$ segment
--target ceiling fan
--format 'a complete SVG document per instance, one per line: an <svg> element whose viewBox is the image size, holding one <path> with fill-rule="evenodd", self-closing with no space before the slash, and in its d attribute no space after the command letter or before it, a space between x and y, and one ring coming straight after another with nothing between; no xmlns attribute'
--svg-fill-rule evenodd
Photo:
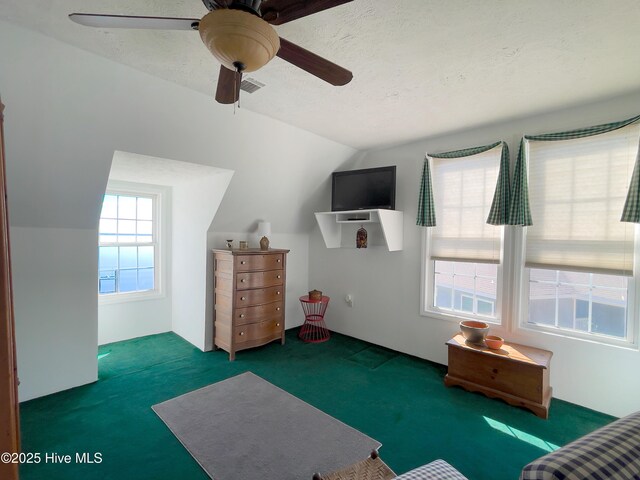
<svg viewBox="0 0 640 480"><path fill-rule="evenodd" d="M227 104L235 103L238 99L243 72L255 71L265 65L276 55L282 59L333 85L340 86L349 83L353 77L351 72L279 36L271 25L278 25L347 3L353 0L202 0L209 12L201 19L73 13L69 15L70 19L81 25L104 28L197 30L206 46L221 63L215 99L220 103Z"/></svg>

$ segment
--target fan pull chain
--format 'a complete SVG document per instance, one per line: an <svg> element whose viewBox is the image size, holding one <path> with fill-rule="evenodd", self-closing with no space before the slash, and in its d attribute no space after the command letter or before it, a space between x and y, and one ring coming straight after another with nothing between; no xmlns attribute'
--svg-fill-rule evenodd
<svg viewBox="0 0 640 480"><path fill-rule="evenodd" d="M238 98L237 99L237 108L240 109L240 93L237 89L240 82L238 81L241 77L242 73L246 67L245 68L245 64L239 61L235 61L233 64L236 69L233 84L234 82L234 99ZM236 101L234 101L234 116L236 112Z"/></svg>
<svg viewBox="0 0 640 480"><path fill-rule="evenodd" d="M234 116L236 113L236 103L235 99L237 98L238 99L237 102L239 105L239 95L237 92L237 76L236 78L237 73L237 69L236 72L236 76L235 74L234 77L233 83L234 87L234 104L233 102L234 108Z"/></svg>

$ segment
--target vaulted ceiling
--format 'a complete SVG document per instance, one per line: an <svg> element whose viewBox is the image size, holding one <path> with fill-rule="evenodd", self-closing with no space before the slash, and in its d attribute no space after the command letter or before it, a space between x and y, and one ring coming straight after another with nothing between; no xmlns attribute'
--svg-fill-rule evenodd
<svg viewBox="0 0 640 480"><path fill-rule="evenodd" d="M366 149L403 142L622 94L640 88L640 63L638 59L640 4L637 0L515 0L358 0L275 28L281 36L351 70L355 77L349 85L335 88L277 58L249 76L267 85L253 94L242 93L240 114L245 109L278 119L355 148ZM219 66L195 32L175 31L96 29L73 24L66 16L73 12L182 17L202 17L207 11L200 0L1 0L0 19L38 31L94 53L204 93L213 100ZM232 115L234 107L219 105Z"/></svg>

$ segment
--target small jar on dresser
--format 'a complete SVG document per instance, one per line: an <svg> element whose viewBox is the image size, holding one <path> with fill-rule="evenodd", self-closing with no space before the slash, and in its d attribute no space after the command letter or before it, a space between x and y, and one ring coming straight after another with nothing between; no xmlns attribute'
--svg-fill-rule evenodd
<svg viewBox="0 0 640 480"><path fill-rule="evenodd" d="M284 344L285 301L286 279L286 256L289 250L279 249L238 249L228 250L214 249L214 345L228 352L230 361L235 360L235 352L242 350L263 345L278 339Z"/></svg>

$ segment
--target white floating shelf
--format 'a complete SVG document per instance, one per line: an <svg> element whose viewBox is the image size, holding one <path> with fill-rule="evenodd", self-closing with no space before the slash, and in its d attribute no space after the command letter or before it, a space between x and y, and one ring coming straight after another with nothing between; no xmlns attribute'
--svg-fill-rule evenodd
<svg viewBox="0 0 640 480"><path fill-rule="evenodd" d="M363 210L328 212L316 212L315 216L327 248L340 248L342 241L342 225L347 224L354 224L375 223L380 225L384 238L385 244L389 251L398 251L403 249L403 212L394 210L380 209L373 209L371 210Z"/></svg>

